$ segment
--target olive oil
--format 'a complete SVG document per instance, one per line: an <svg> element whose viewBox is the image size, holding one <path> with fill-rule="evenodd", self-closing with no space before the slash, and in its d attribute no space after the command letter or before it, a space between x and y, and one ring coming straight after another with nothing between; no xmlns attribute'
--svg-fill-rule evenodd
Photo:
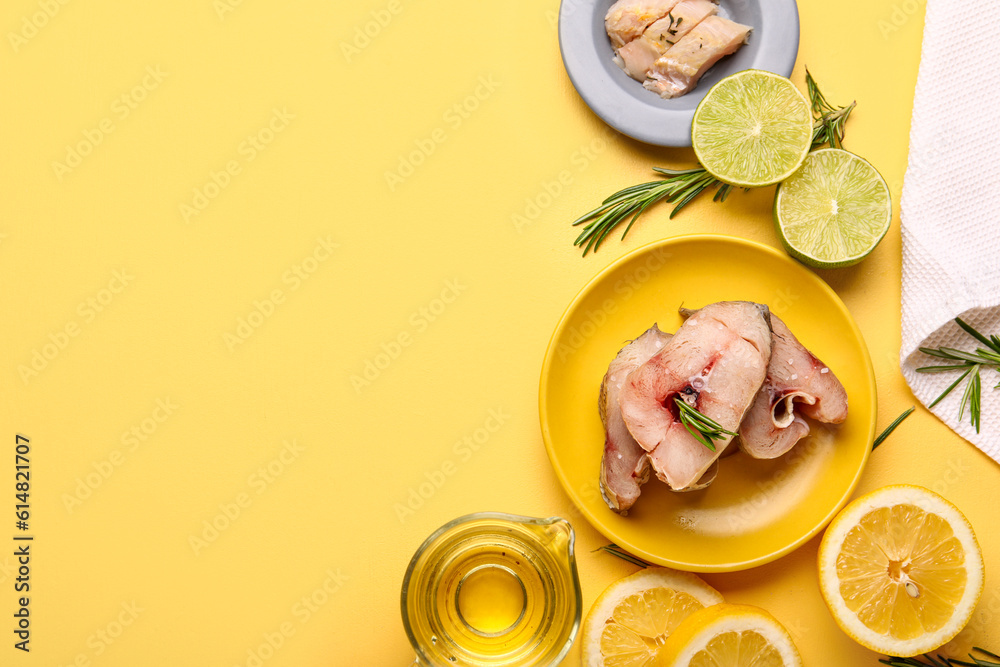
<svg viewBox="0 0 1000 667"><path fill-rule="evenodd" d="M460 579L456 593L458 614L461 620L470 630L482 636L491 637L506 633L522 619L527 605L527 592L523 582L516 572L503 565L492 562L475 567Z"/></svg>
<svg viewBox="0 0 1000 667"><path fill-rule="evenodd" d="M580 594L574 557L572 528L562 519L532 519L492 513L482 513L455 520L435 532L414 556L403 583L402 609L404 623L421 665L483 667L557 664L571 644L580 621Z"/></svg>

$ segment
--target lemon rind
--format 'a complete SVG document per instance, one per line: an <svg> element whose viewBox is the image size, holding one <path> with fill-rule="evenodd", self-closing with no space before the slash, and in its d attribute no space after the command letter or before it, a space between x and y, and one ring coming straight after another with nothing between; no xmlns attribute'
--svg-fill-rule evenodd
<svg viewBox="0 0 1000 667"><path fill-rule="evenodd" d="M604 667L600 647L601 632L616 606L629 596L651 588L662 587L689 594L706 607L722 603L723 599L720 593L694 574L661 567L649 567L612 583L594 602L582 628L581 641L583 655L582 664L586 667Z"/></svg>
<svg viewBox="0 0 1000 667"><path fill-rule="evenodd" d="M784 663L784 667L803 667L801 657L787 629L776 619L764 610L747 605L724 605L713 610L718 616L709 620L705 626L694 632L670 664L670 667L687 667L696 654L705 648L712 639L725 632L742 632L753 631L763 636L779 653ZM694 622L698 621L693 615L688 619Z"/></svg>

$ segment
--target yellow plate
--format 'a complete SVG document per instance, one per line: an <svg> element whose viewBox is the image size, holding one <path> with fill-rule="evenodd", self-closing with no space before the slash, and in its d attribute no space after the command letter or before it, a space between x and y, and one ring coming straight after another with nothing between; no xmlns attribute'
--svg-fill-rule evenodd
<svg viewBox="0 0 1000 667"><path fill-rule="evenodd" d="M549 458L563 487L588 520L609 539L634 554L655 563L689 571L714 572L739 570L757 566L789 553L819 532L848 500L867 461L875 431L876 391L871 360L860 332L840 298L814 273L772 248L741 239L710 234L674 238L642 247L610 265L586 285L566 310L551 339L542 368L539 400L542 432ZM610 510L601 497L598 481L604 438L597 407L600 381L618 350L656 322L665 331L675 331L682 323L676 309L682 304L694 308L720 300L747 300L768 304L806 346L835 372L848 393L849 416L841 426L826 426L811 421L812 433L783 457L770 461L753 460L741 452L721 459L719 476L707 490L675 494L653 476L625 518Z"/></svg>

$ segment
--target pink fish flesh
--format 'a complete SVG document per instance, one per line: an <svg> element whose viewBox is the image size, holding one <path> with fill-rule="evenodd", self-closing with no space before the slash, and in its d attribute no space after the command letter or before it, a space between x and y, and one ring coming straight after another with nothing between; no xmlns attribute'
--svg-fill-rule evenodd
<svg viewBox="0 0 1000 667"><path fill-rule="evenodd" d="M773 349L765 380L739 429L741 448L753 458L770 459L783 455L810 432L810 427L801 415L826 423L841 423L847 418L848 401L845 389L832 371L798 341L782 320L772 313Z"/></svg>
<svg viewBox="0 0 1000 667"><path fill-rule="evenodd" d="M674 399L678 396L729 431L736 431L763 383L770 358L772 345L769 312L766 306L749 302L721 302L706 306L690 317L660 351L629 375L621 389L619 402L625 426L641 448L647 451L654 473L674 490L683 490L695 485L730 443L731 435L715 441L716 451L711 451L692 436L681 422Z"/></svg>

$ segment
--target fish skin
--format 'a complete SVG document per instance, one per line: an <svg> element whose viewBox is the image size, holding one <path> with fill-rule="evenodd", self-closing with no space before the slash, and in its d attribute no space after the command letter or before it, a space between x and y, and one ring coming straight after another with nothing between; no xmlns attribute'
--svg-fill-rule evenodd
<svg viewBox="0 0 1000 667"><path fill-rule="evenodd" d="M771 355L772 340L768 307L751 302L719 302L704 307L687 320L663 349L628 376L621 390L619 401L624 423L636 441L648 454L654 473L674 490L685 490L696 483L729 445L733 437L726 435L715 441L716 451L712 452L691 435L675 415L676 409L672 404L674 396L686 394L694 407L729 431L735 431L753 402L763 382Z"/></svg>
<svg viewBox="0 0 1000 667"><path fill-rule="evenodd" d="M691 492L705 489L714 482L718 474L720 467L718 458L708 467L704 474L693 484L685 488L677 490L677 492Z"/></svg>
<svg viewBox="0 0 1000 667"><path fill-rule="evenodd" d="M809 434L811 428L801 415L826 423L842 423L848 415L848 401L845 389L832 371L820 360L802 345L781 319L772 313L773 351L765 381L739 429L741 449L754 458L771 459L785 454L800 440Z"/></svg>
<svg viewBox="0 0 1000 667"><path fill-rule="evenodd" d="M710 16L702 21L691 31L670 48L657 60L649 71L644 87L668 99L683 95L693 89L702 75L721 58L738 50L748 39L752 28L718 16Z"/></svg>
<svg viewBox="0 0 1000 667"><path fill-rule="evenodd" d="M614 48L618 49L626 44L639 37L652 23L666 15L674 6L678 4L679 0L618 0L608 10L605 17L605 28Z"/></svg>
<svg viewBox="0 0 1000 667"><path fill-rule="evenodd" d="M649 462L646 453L635 441L624 424L618 402L619 392L629 374L644 363L666 345L673 335L662 331L655 325L622 348L611 362L601 384L599 407L601 418L605 431L605 444L601 462L600 485L602 496L610 508L624 516L640 496L640 487L649 479Z"/></svg>

